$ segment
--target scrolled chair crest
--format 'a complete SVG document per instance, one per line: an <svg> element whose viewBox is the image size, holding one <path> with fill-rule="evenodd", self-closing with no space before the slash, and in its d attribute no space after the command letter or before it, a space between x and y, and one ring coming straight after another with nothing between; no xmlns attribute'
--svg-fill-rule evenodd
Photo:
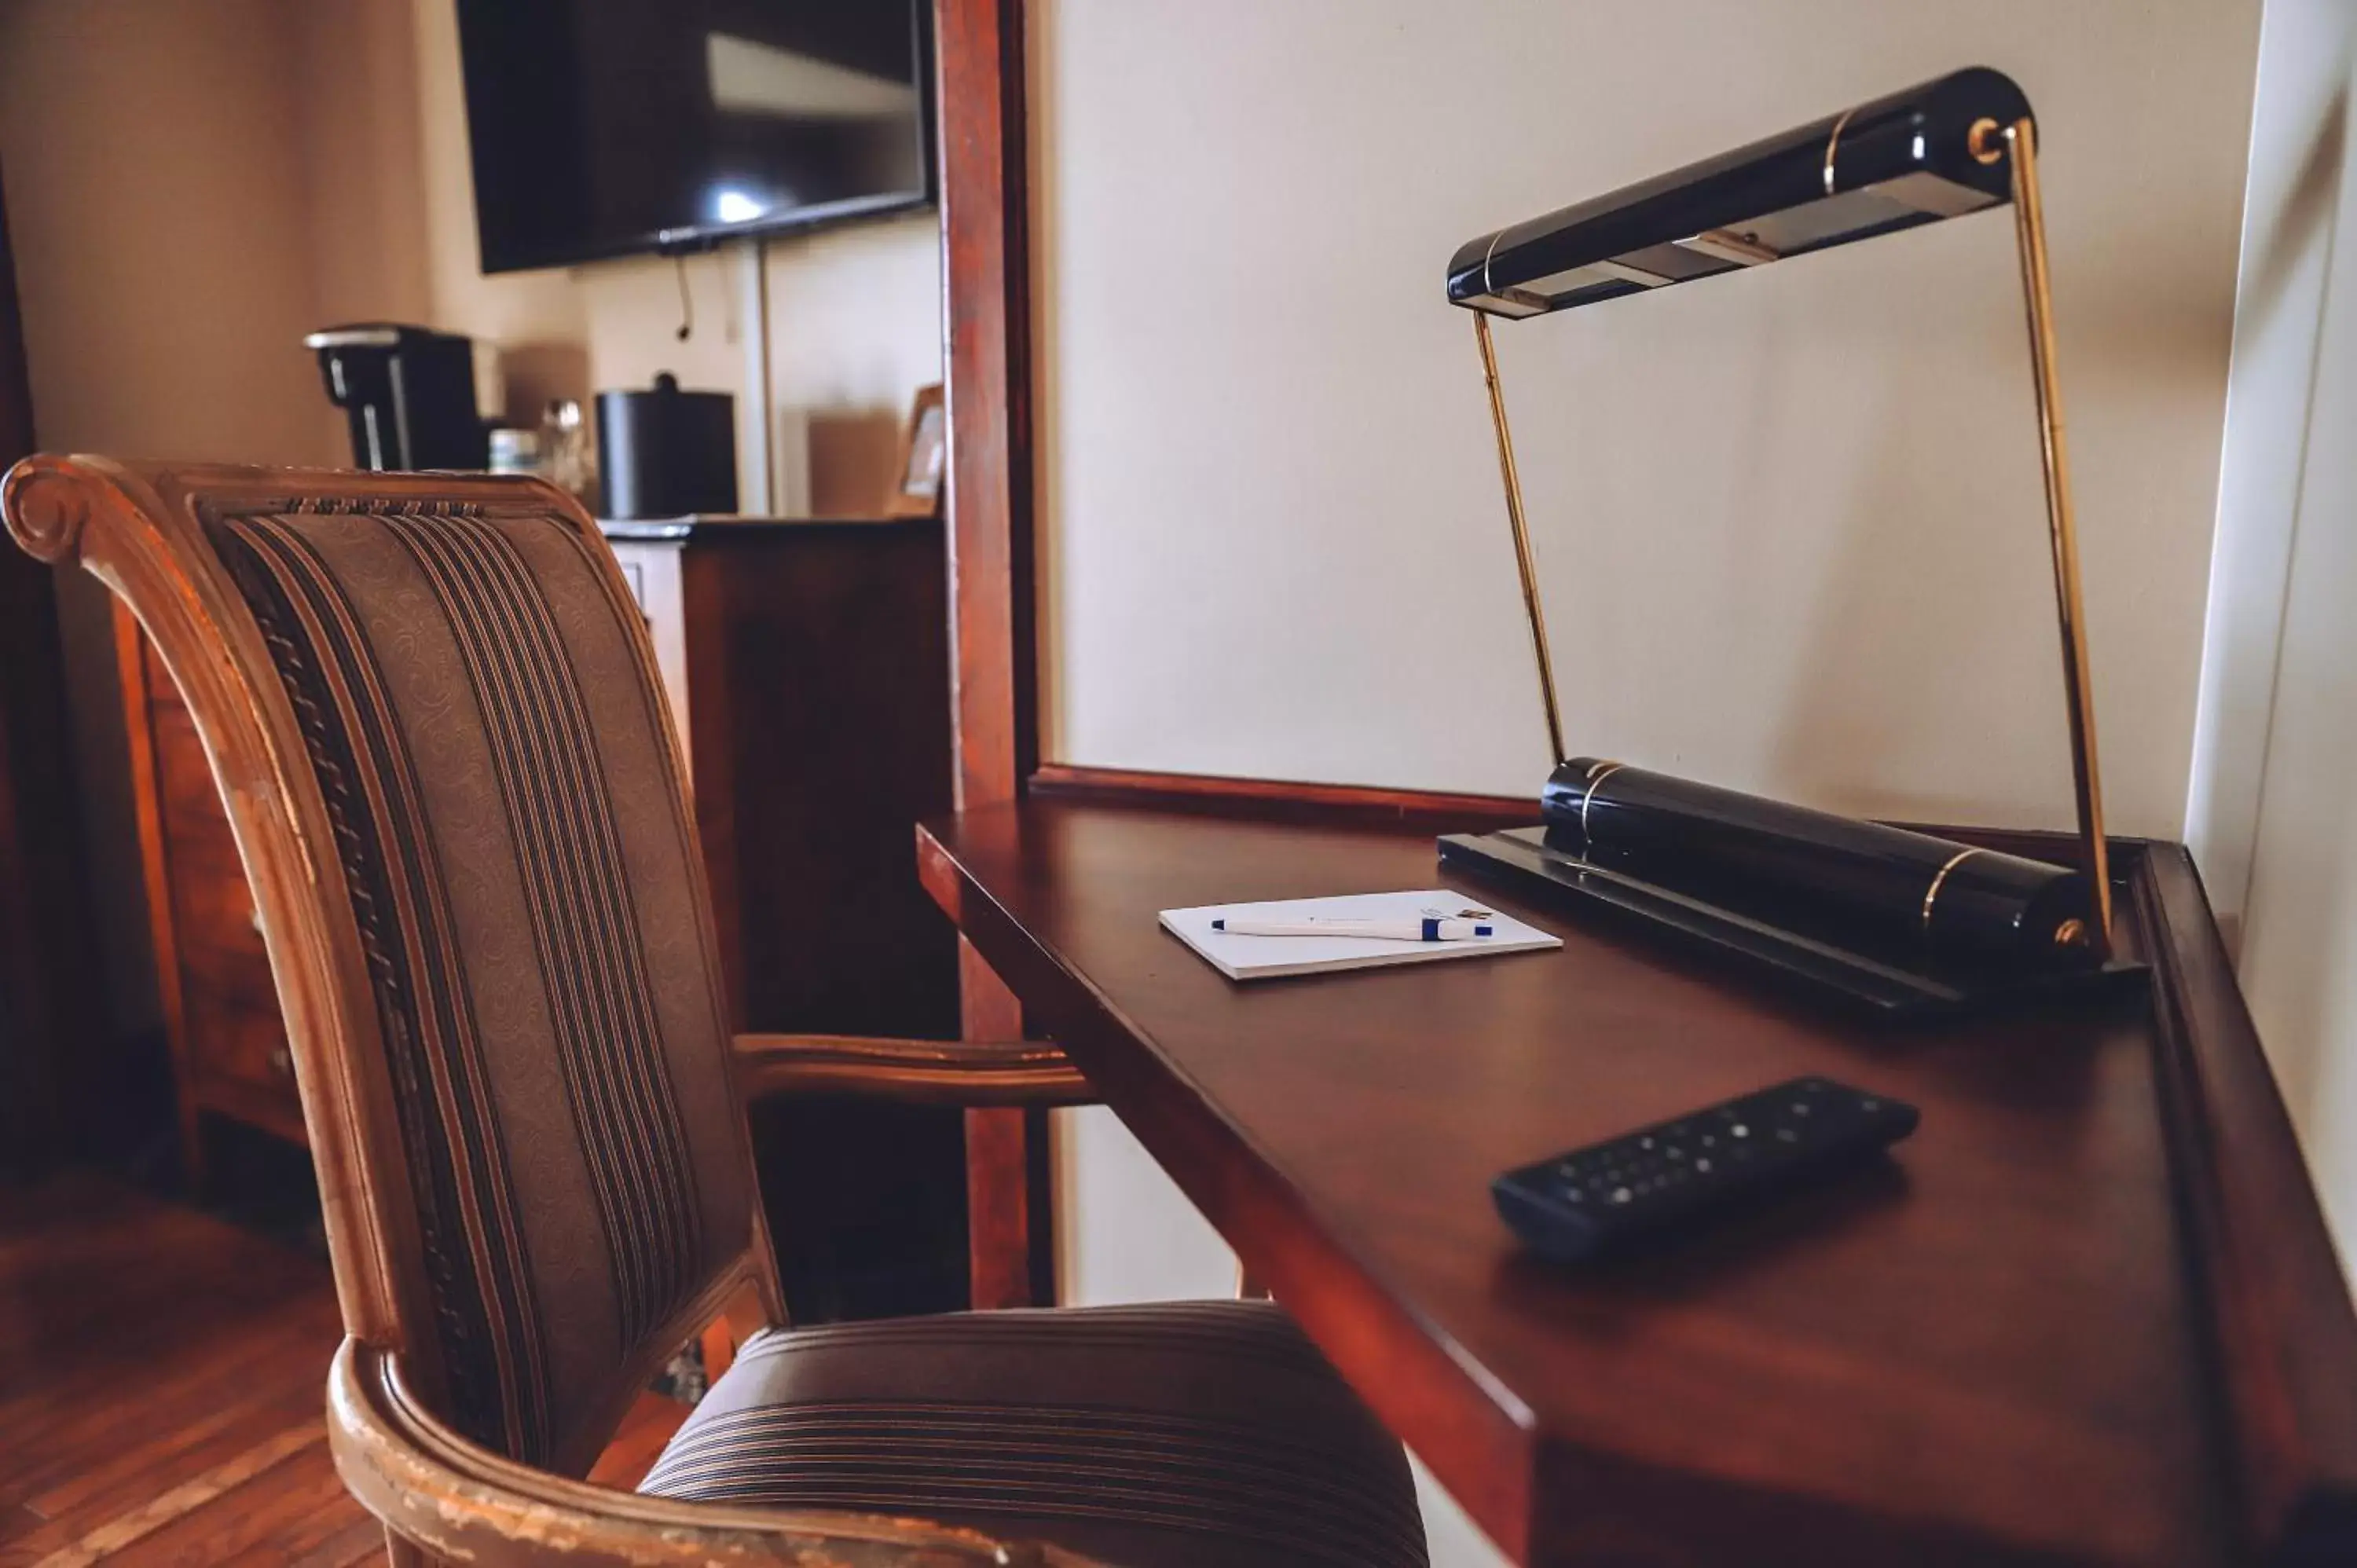
<svg viewBox="0 0 2357 1568"><path fill-rule="evenodd" d="M41 453L17 461L0 479L0 517L17 543L30 555L50 564L76 557L90 513L86 482L75 459Z"/></svg>

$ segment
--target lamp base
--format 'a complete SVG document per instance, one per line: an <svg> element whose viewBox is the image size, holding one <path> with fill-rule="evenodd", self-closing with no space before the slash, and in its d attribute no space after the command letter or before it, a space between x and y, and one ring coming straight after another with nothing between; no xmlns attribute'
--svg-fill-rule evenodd
<svg viewBox="0 0 2357 1568"><path fill-rule="evenodd" d="M1876 1016L1901 1021L1943 1018L1995 1007L2064 1000L2138 987L2148 971L2144 963L2115 959L2099 967L2064 970L1968 968L1928 961L1921 955L1867 950L1825 933L1739 911L1549 847L1542 826L1445 836L1437 841L1441 865L1548 908L1577 917L1613 920L1661 932L1694 950Z"/></svg>

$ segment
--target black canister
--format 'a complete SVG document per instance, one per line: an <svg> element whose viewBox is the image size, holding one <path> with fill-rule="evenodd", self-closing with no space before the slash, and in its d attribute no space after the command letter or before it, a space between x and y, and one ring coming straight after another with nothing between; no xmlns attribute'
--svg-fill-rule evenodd
<svg viewBox="0 0 2357 1568"><path fill-rule="evenodd" d="M616 520L659 519L702 513L731 513L737 510L733 396L724 392L682 391L673 374L659 373L651 391L616 389L597 395L597 432L604 517Z"/></svg>

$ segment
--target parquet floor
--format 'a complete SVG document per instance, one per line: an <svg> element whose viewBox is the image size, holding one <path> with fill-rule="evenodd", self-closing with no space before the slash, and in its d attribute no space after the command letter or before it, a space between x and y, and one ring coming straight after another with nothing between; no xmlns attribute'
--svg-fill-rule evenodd
<svg viewBox="0 0 2357 1568"><path fill-rule="evenodd" d="M325 1368L341 1331L325 1262L188 1208L167 1204L96 1177L68 1176L27 1191L0 1189L0 1568L141 1568L185 1564L216 1568L332 1568L384 1563L382 1531L341 1489L327 1448L322 1412ZM649 1396L601 1465L597 1479L628 1486L651 1460L685 1408Z"/></svg>
<svg viewBox="0 0 2357 1568"><path fill-rule="evenodd" d="M342 1490L328 1455L322 1414L324 1369L341 1332L325 1263L191 1209L166 1204L95 1177L64 1177L27 1191L0 1192L0 1568L141 1568L149 1564L295 1564L320 1568L383 1562L382 1531Z"/></svg>

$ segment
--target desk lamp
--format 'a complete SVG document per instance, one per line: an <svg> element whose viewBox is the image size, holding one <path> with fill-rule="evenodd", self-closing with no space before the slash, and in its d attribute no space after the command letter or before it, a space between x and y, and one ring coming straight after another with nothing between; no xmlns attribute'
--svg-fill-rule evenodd
<svg viewBox="0 0 2357 1568"><path fill-rule="evenodd" d="M2011 993L2072 990L2142 968L2110 960L2111 894L2075 533L2058 387L2034 119L2026 95L2002 72L1974 67L1882 97L1675 171L1469 241L1449 261L1447 296L1473 314L1555 769L1541 800L1547 827L1443 839L1443 862L1501 878L1543 901L1607 908L1889 1013L1943 1012ZM1491 317L1522 320L1640 295L2011 202L2029 335L2075 789L2080 864L2074 871L1965 843L1818 812L1584 756L1566 748L1534 564L1492 339Z"/></svg>

